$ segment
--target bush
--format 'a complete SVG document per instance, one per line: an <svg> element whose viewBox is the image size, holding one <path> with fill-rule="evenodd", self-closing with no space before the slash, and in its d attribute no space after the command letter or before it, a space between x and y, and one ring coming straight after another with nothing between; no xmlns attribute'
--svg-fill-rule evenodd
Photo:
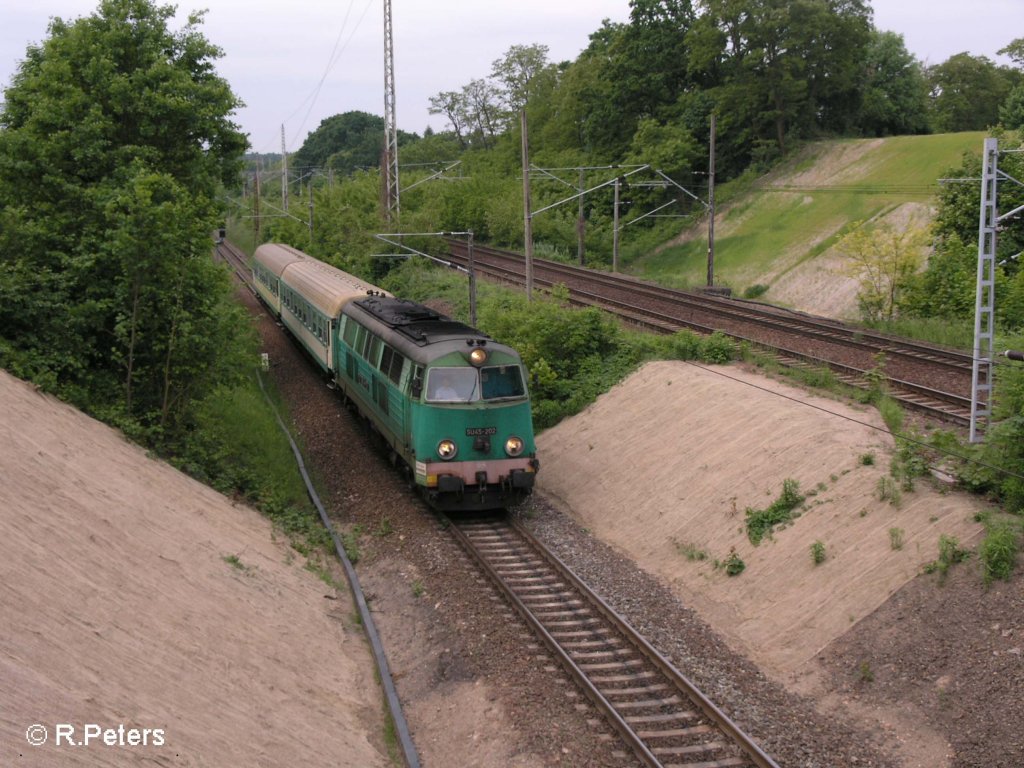
<svg viewBox="0 0 1024 768"><path fill-rule="evenodd" d="M978 550L979 558L982 565L984 582L987 586L995 579L1008 580L1014 571L1018 546L1018 536L1014 527L1008 521L991 525Z"/></svg>
<svg viewBox="0 0 1024 768"><path fill-rule="evenodd" d="M826 549L824 543L817 539L811 546L810 550L811 552L812 560L815 565L819 565L825 561L826 557Z"/></svg>
<svg viewBox="0 0 1024 768"><path fill-rule="evenodd" d="M728 576L732 577L741 574L745 569L745 563L734 549L731 549L729 555L721 564Z"/></svg>
<svg viewBox="0 0 1024 768"><path fill-rule="evenodd" d="M770 533L774 526L791 520L793 516L793 510L804 501L804 496L799 493L799 483L791 478L783 481L783 490L780 496L767 509L759 510L748 507L746 511L746 525L748 537L752 544L757 545Z"/></svg>
<svg viewBox="0 0 1024 768"><path fill-rule="evenodd" d="M940 584L944 581L951 566L964 561L970 556L970 552L960 547L957 538L941 534L938 543L939 555L938 559L926 565L924 570L928 573L939 573Z"/></svg>

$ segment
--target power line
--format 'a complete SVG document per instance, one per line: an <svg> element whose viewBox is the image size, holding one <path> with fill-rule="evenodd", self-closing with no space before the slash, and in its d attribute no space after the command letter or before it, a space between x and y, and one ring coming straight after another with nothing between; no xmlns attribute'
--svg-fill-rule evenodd
<svg viewBox="0 0 1024 768"><path fill-rule="evenodd" d="M362 13L342 45L342 38L349 25L349 21L356 0L349 0L340 28L324 69L323 73L316 85L306 97L283 122L285 123L293 119L308 102L309 106L299 126L292 137L291 142L294 146L316 103L323 86L328 76L337 63L359 29L374 0L367 0ZM265 146L271 146L271 141L266 142Z"/></svg>

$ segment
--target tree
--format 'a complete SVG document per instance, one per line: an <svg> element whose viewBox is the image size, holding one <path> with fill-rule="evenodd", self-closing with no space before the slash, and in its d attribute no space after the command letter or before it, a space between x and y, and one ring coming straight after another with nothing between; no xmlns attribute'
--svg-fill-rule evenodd
<svg viewBox="0 0 1024 768"><path fill-rule="evenodd" d="M928 86L920 64L906 49L902 34L874 31L867 49L864 70L865 81L860 121L861 128L866 134L878 136L925 133L928 127Z"/></svg>
<svg viewBox="0 0 1024 768"><path fill-rule="evenodd" d="M488 80L482 79L473 79L463 89L463 99L466 106L466 112L467 124L473 126L474 132L480 136L484 147L490 146L497 134L501 123L501 94L498 88Z"/></svg>
<svg viewBox="0 0 1024 768"><path fill-rule="evenodd" d="M886 226L874 229L858 226L840 242L838 248L851 260L847 272L860 281L858 302L865 319L873 321L894 319L903 293L924 260L924 247L927 240L923 230L915 229L902 231Z"/></svg>
<svg viewBox="0 0 1024 768"><path fill-rule="evenodd" d="M566 69L559 80L557 88L551 96L551 118L541 135L533 128L533 136L542 135L550 146L561 148L575 147L601 155L608 159L620 156L630 138L620 105L615 102L611 69L612 50L618 37L623 33L625 26L604 20L601 28L590 36L590 45Z"/></svg>
<svg viewBox="0 0 1024 768"><path fill-rule="evenodd" d="M706 0L707 11L694 24L687 37L690 42L691 73L713 92L721 119L722 136L733 135L748 151L770 140L779 152L785 152L790 136L810 136L821 130L843 131L857 123L862 85L861 69L870 32L870 12L862 0Z"/></svg>
<svg viewBox="0 0 1024 768"><path fill-rule="evenodd" d="M501 86L502 97L509 112L514 114L524 107L532 96L538 78L549 65L547 60L548 46L536 44L527 46L521 45L512 45L502 58L493 62L491 75Z"/></svg>
<svg viewBox="0 0 1024 768"><path fill-rule="evenodd" d="M292 166L296 168L328 167L343 174L349 174L358 168L379 167L384 134L384 118L362 111L351 111L325 118L320 124L306 139L300 149L294 154ZM399 131L399 147L411 140L413 135Z"/></svg>
<svg viewBox="0 0 1024 768"><path fill-rule="evenodd" d="M1012 90L1000 109L1000 119L1003 126L1011 130L1024 130L1024 78ZM1024 38L1017 38L1008 45L998 51L999 55L1008 55L1017 66L1018 71L1024 72Z"/></svg>
<svg viewBox="0 0 1024 768"><path fill-rule="evenodd" d="M221 53L197 31L203 15L191 14L181 32L171 32L166 25L176 9L140 0L103 0L94 15L69 22L54 18L44 43L29 48L9 88L0 115L0 196L3 220L0 248L0 297L7 299L0 304L0 364L33 377L82 406L120 422L168 435L186 427L189 405L231 375L217 362L230 358L232 325L227 301L230 281L210 260L211 232L222 222L221 184L235 181L246 139L228 117L241 103L212 66Z"/></svg>
<svg viewBox="0 0 1024 768"><path fill-rule="evenodd" d="M429 115L445 115L449 125L463 149L467 146L466 134L469 118L468 100L465 89L461 92L453 91L443 91L429 98Z"/></svg>
<svg viewBox="0 0 1024 768"><path fill-rule="evenodd" d="M982 130L995 125L999 119L999 109L1019 78L1008 67L999 67L985 56L974 57L965 52L952 56L944 62L928 69L927 75L930 83L931 119L933 129L937 132L952 132Z"/></svg>

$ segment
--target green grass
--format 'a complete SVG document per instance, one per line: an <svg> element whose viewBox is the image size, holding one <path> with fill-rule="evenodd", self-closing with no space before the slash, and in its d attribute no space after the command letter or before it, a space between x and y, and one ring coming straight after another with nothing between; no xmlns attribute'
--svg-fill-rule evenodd
<svg viewBox="0 0 1024 768"><path fill-rule="evenodd" d="M937 559L925 565L924 569L926 573L938 573L940 583L944 582L950 568L955 564L962 562L970 557L970 551L961 547L957 538L943 534L939 538L938 546L939 554Z"/></svg>
<svg viewBox="0 0 1024 768"><path fill-rule="evenodd" d="M978 554L982 567L984 584L989 585L994 579L1009 580L1015 567L1019 543L1020 522L1005 520L986 524L986 536L979 547Z"/></svg>
<svg viewBox="0 0 1024 768"><path fill-rule="evenodd" d="M244 499L264 512L287 537L296 550L307 556L330 547L330 538L308 496L289 443L282 432L257 380L254 349L254 366L234 387L219 389L201 405L197 413L198 430L185 451L173 460L176 466L203 482L226 494ZM280 413L287 412L269 384L267 390Z"/></svg>
<svg viewBox="0 0 1024 768"><path fill-rule="evenodd" d="M813 188L805 186L776 191L745 178L738 181L736 191L724 184L719 199L734 199L721 207L715 246L715 282L732 286L737 294L764 281L760 276L779 267L779 258L785 258L788 270L820 255L850 231L851 222L865 221L908 202L930 203L946 170L959 164L964 151L980 152L985 133L974 132L927 136L895 137L879 140L838 140L809 145L771 178L786 184L786 178L832 160L837 150L850 149L850 145L863 144L868 150L844 168L838 181L819 180ZM689 232L689 241L642 256L629 266L630 271L674 286L703 285L706 281L707 255L707 222L697 222Z"/></svg>
<svg viewBox="0 0 1024 768"><path fill-rule="evenodd" d="M970 351L973 347L973 325L970 321L958 322L951 322L947 319L937 318L900 318L892 321L884 322L866 323L867 327L888 334L923 340L931 343Z"/></svg>
<svg viewBox="0 0 1024 768"><path fill-rule="evenodd" d="M764 537L770 535L775 526L788 522L794 517L794 510L804 501L805 496L799 493L799 483L793 479L785 479L783 483L783 490L779 497L766 509L760 510L747 507L746 512L746 528L749 540L755 545L760 544Z"/></svg>

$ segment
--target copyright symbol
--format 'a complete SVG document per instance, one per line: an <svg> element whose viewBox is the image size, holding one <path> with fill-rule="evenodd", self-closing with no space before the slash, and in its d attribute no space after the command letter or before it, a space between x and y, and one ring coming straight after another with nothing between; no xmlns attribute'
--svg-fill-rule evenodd
<svg viewBox="0 0 1024 768"><path fill-rule="evenodd" d="M26 738L29 744L33 746L42 746L47 741L48 735L46 727L40 724L33 724L26 730Z"/></svg>

